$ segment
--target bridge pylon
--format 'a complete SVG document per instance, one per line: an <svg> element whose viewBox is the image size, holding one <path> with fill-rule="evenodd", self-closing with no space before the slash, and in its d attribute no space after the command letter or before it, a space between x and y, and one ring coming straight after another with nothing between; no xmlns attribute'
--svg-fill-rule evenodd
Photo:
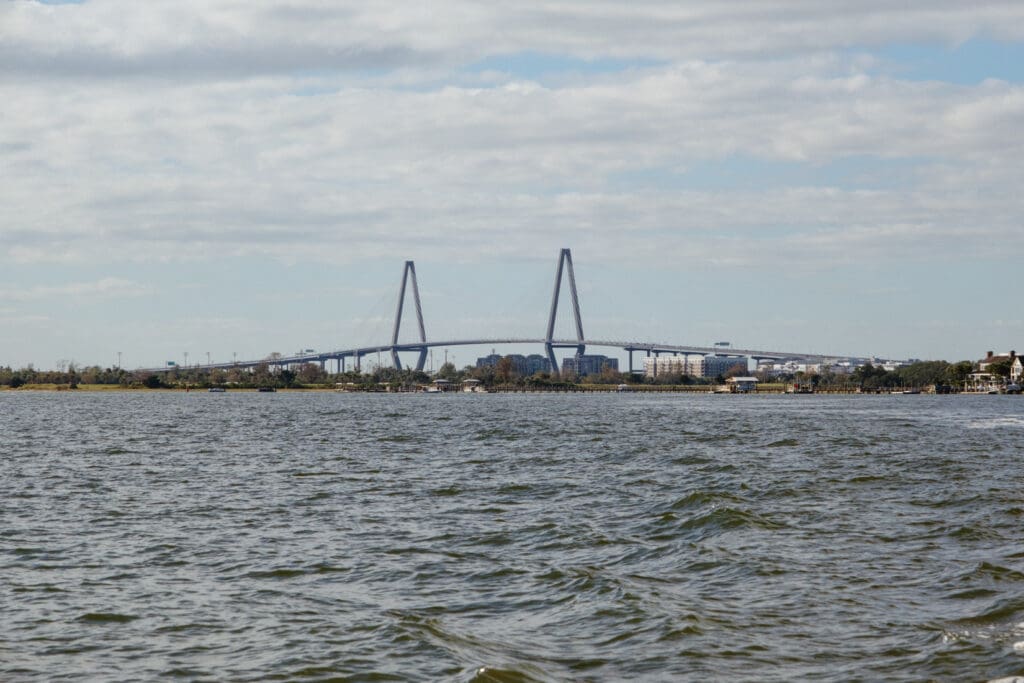
<svg viewBox="0 0 1024 683"><path fill-rule="evenodd" d="M559 374L559 370L554 353L554 348L575 348L578 356L585 353L584 335L582 327L580 308L570 248L564 248L560 251L546 336L544 346L553 374ZM554 344L554 331L563 274L567 267L577 338L577 344Z"/></svg>
<svg viewBox="0 0 1024 683"><path fill-rule="evenodd" d="M426 338L424 324L415 268L413 261L406 261L404 266L392 336L391 355L395 369L401 369L401 364L396 347L398 342L406 290L408 281L411 273L411 284L418 325L419 341L425 344ZM419 353L416 367L416 371L422 371L425 365L427 354L427 346L418 347Z"/></svg>

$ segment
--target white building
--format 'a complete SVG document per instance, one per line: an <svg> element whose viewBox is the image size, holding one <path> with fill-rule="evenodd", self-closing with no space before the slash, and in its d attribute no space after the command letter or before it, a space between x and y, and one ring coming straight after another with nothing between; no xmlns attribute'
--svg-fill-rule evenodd
<svg viewBox="0 0 1024 683"><path fill-rule="evenodd" d="M739 364L745 372L747 368L747 362L746 358L720 356L705 356L683 355L677 356L648 357L644 358L644 372L646 377L653 378L673 374L686 375L696 377L713 377L724 374Z"/></svg>

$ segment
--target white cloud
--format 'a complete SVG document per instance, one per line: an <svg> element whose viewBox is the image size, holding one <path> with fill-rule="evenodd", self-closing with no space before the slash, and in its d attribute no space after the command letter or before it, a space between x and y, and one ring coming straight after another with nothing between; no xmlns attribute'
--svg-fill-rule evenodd
<svg viewBox="0 0 1024 683"><path fill-rule="evenodd" d="M675 60L781 55L901 41L958 44L980 34L1010 41L1024 39L1024 8L1018 2L998 1L967 3L951 0L904 2L898 6L878 0L822 3L816 0L667 3L659 0L567 2L553 0L527 3L483 4L466 0L438 0L422 6L370 0L360 2L248 0L149 0L144 3L119 0L91 0L81 5L53 6L24 0L0 3L0 63L7 72L74 76L151 75L181 79L284 73L301 70L349 70L466 63L487 55L528 51L575 55L584 58L618 57Z"/></svg>
<svg viewBox="0 0 1024 683"><path fill-rule="evenodd" d="M119 278L107 277L93 282L79 282L60 285L23 287L9 286L0 288L0 300L23 302L54 298L59 297L88 300L143 296L152 290L147 286Z"/></svg>
<svg viewBox="0 0 1024 683"><path fill-rule="evenodd" d="M585 245L589 258L646 260L664 253L663 243L725 264L743 264L749 258L735 255L755 240L761 256L884 257L886 243L952 257L965 234L981 234L1004 245L1019 243L1020 200L1016 170L1024 145L1017 133L1024 122L1024 88L999 81L972 87L843 74L844 61L816 56L765 62L688 62L580 79L555 88L513 80L491 89L450 85L422 89L358 86L310 97L295 96L296 79L266 78L219 83L14 81L0 82L0 99L14 103L0 127L5 163L0 173L0 199L6 208L0 242L12 260L24 263L172 260L269 254L288 259L357 259L395 253L399 247L456 258L527 254L567 244ZM803 179L759 189L703 188L703 165L734 158L809 165ZM899 186L871 190L812 182L815 168L846 159L883 160L907 160ZM624 184L623 177L649 172L649 178Z"/></svg>

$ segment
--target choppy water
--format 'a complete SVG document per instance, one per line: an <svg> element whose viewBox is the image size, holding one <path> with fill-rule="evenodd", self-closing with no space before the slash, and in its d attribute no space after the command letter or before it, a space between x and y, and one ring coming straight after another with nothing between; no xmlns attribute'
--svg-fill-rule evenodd
<svg viewBox="0 0 1024 683"><path fill-rule="evenodd" d="M593 680L984 680L1024 673L1024 401L1018 397L895 397L562 395L126 394L3 393L0 401L0 680L145 680L173 677L200 680L502 681Z"/></svg>

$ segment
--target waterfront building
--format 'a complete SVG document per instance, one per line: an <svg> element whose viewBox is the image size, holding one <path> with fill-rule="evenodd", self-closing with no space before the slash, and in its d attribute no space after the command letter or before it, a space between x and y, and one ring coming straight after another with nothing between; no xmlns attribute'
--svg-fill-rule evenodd
<svg viewBox="0 0 1024 683"><path fill-rule="evenodd" d="M522 376L531 376L540 373L547 373L551 372L550 363L546 356L538 354L531 354L527 356L519 356L513 359L513 365Z"/></svg>
<svg viewBox="0 0 1024 683"><path fill-rule="evenodd" d="M595 354L593 355L577 355L569 357L563 359L562 370L562 375L569 375L582 376L599 374L606 368L616 371L618 371L618 359L605 356L603 355Z"/></svg>
<svg viewBox="0 0 1024 683"><path fill-rule="evenodd" d="M725 381L731 393L749 393L756 392L759 380L754 377L733 377Z"/></svg>
<svg viewBox="0 0 1024 683"><path fill-rule="evenodd" d="M477 359L476 364L477 368L489 367L494 368L502 358L510 358L512 365L512 371L519 376L528 377L538 373L550 372L550 365L548 360L545 356L538 354L533 354L526 356L519 354L512 354L504 357L498 354L491 354Z"/></svg>
<svg viewBox="0 0 1024 683"><path fill-rule="evenodd" d="M986 372L991 364L1005 361L1009 361L1011 365L1011 372L1014 364L1020 364L1016 352L1012 350L1008 353L1004 354L996 354L992 351L988 351L985 357L977 362L978 372Z"/></svg>
<svg viewBox="0 0 1024 683"><path fill-rule="evenodd" d="M487 356L478 358L476 362L476 368L492 367L496 367L498 362L503 357L495 352Z"/></svg>
<svg viewBox="0 0 1024 683"><path fill-rule="evenodd" d="M656 357L650 356L643 359L644 375L649 378L662 377L668 375L683 375L697 377L703 376L703 356L662 356Z"/></svg>
<svg viewBox="0 0 1024 683"><path fill-rule="evenodd" d="M721 356L684 356L644 357L644 372L647 377L654 378L671 374L677 374L698 377L714 377L724 374L737 365L741 366L745 371L747 367L747 362L745 358Z"/></svg>

